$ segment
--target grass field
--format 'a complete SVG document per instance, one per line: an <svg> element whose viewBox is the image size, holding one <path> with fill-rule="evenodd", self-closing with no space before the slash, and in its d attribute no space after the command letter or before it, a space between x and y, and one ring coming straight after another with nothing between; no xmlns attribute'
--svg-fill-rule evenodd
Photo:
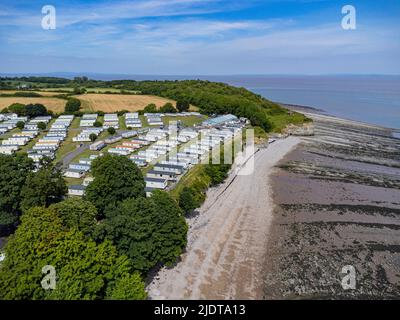
<svg viewBox="0 0 400 320"><path fill-rule="evenodd" d="M104 94L94 94L90 93L88 94L80 95L75 97L82 101L82 111L97 111L112 112L124 110L132 111L136 111L144 109L148 104L153 103L159 107L163 106L165 103L170 102L174 104L176 103L172 100L171 100L155 96L143 95Z"/></svg>

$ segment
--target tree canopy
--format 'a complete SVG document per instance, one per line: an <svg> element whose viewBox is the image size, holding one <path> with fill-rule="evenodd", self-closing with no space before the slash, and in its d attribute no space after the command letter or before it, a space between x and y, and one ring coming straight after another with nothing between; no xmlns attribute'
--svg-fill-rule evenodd
<svg viewBox="0 0 400 320"><path fill-rule="evenodd" d="M156 105L152 103L152 104L147 105L144 109L144 111L143 109L144 113L156 113L158 112L157 107Z"/></svg>
<svg viewBox="0 0 400 320"><path fill-rule="evenodd" d="M34 168L33 161L25 155L18 154L10 155L4 155L0 154L0 237L9 234L13 230L16 225L18 218L21 213L21 204L22 190L26 182L28 173Z"/></svg>
<svg viewBox="0 0 400 320"><path fill-rule="evenodd" d="M24 210L37 206L48 206L54 203L60 202L67 193L67 186L65 181L62 176L61 171L50 165L43 167L36 172L29 173L21 192L21 208Z"/></svg>
<svg viewBox="0 0 400 320"><path fill-rule="evenodd" d="M98 213L96 207L90 202L84 200L80 198L69 198L65 200L56 204L53 204L50 208L54 210L58 215L62 221L64 225L69 228L73 228L77 229L81 231L86 235L90 235L93 231L95 227L97 220Z"/></svg>
<svg viewBox="0 0 400 320"><path fill-rule="evenodd" d="M95 236L98 240L111 239L121 254L127 255L130 259L135 269L144 273L159 263L168 264L174 263L181 253L186 243L187 225L180 209L177 204L167 193L159 191L155 191L151 198L145 198L129 199L120 204L117 208L107 209L106 218L97 228L95 232Z"/></svg>
<svg viewBox="0 0 400 320"><path fill-rule="evenodd" d="M172 104L172 103L167 102L169 103L164 104L160 109L160 112L165 113L176 113L177 111L177 110Z"/></svg>
<svg viewBox="0 0 400 320"><path fill-rule="evenodd" d="M79 99L73 98L69 98L67 102L66 103L65 108L65 112L68 113L73 113L79 111L81 106L81 102Z"/></svg>
<svg viewBox="0 0 400 320"><path fill-rule="evenodd" d="M114 155L107 154L94 160L92 164L92 173L94 180L86 189L86 199L92 202L96 207L100 213L104 213L105 208L111 206L115 206L120 202L126 199L144 196L144 189L145 185L142 173L138 167L131 161L127 158Z"/></svg>
<svg viewBox="0 0 400 320"><path fill-rule="evenodd" d="M23 215L21 224L14 235L10 239L5 248L6 259L2 263L0 275L0 299L58 299L62 300L79 299L105 299L109 291L109 298L114 299L126 298L145 299L144 285L138 274L133 273L128 259L124 256L119 256L114 246L108 241L97 244L75 229L69 229L64 226L61 219L54 210L39 207L30 209ZM54 267L56 274L56 284L55 289L46 290L40 285L45 276L42 272L42 268L48 265ZM121 292L122 288L127 291L124 297Z"/></svg>

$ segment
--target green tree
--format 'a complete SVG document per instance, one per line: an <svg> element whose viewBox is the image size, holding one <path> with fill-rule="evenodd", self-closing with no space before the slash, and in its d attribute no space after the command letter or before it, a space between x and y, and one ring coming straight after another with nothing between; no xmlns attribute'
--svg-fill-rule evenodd
<svg viewBox="0 0 400 320"><path fill-rule="evenodd" d="M174 106L171 103L167 103L160 108L160 112L165 113L176 113L177 111Z"/></svg>
<svg viewBox="0 0 400 320"><path fill-rule="evenodd" d="M69 98L67 102L66 103L65 108L65 112L68 113L73 113L79 111L81 107L81 102L79 99L73 98Z"/></svg>
<svg viewBox="0 0 400 320"><path fill-rule="evenodd" d="M45 130L47 126L44 122L39 122L37 125L38 129L41 130Z"/></svg>
<svg viewBox="0 0 400 320"><path fill-rule="evenodd" d="M104 213L105 208L109 206L115 206L119 202L123 201L129 198L134 198L144 196L144 189L145 185L142 173L138 167L131 161L127 158L108 154L94 160L92 164L92 174L95 179L86 189L86 199L92 202L96 207L100 213Z"/></svg>
<svg viewBox="0 0 400 320"><path fill-rule="evenodd" d="M189 111L190 106L189 102L188 102L185 100L178 100L176 104L176 109L180 112L184 112Z"/></svg>
<svg viewBox="0 0 400 320"><path fill-rule="evenodd" d="M115 128L111 127L110 126L107 130L110 135L114 135L116 132Z"/></svg>
<svg viewBox="0 0 400 320"><path fill-rule="evenodd" d="M78 198L69 198L63 201L52 205L50 208L57 212L63 223L66 227L71 228L75 228L81 231L86 235L90 235L93 231L96 224L96 219L98 214L95 206L91 202Z"/></svg>
<svg viewBox="0 0 400 320"><path fill-rule="evenodd" d="M4 155L0 154L0 236L5 236L11 233L14 229L18 221L18 218L21 213L21 200L22 190L27 178L28 173L34 169L33 161L24 154Z"/></svg>
<svg viewBox="0 0 400 320"><path fill-rule="evenodd" d="M31 118L40 116L44 116L48 115L48 112L45 106L41 104L29 104L25 106L26 110L26 116L30 117Z"/></svg>
<svg viewBox="0 0 400 320"><path fill-rule="evenodd" d="M23 121L18 121L16 125L18 129L23 130L25 126L25 122Z"/></svg>
<svg viewBox="0 0 400 320"><path fill-rule="evenodd" d="M29 174L21 193L21 208L24 210L37 206L48 206L54 203L61 201L67 193L67 186L65 181L62 176L61 171L51 166L40 168L37 172L33 172Z"/></svg>
<svg viewBox="0 0 400 320"><path fill-rule="evenodd" d="M11 237L5 248L6 259L2 263L0 275L0 299L22 299L81 300L102 299L106 298L106 292L114 293L118 296L121 287L125 287L131 294L136 292L135 298L145 298L144 286L137 274L133 273L127 257L119 256L114 246L108 241L98 244L84 236L82 232L73 229L69 229L64 226L60 218L54 210L39 207L30 209L23 215L21 224L13 237ZM56 288L52 290L44 290L41 285L43 277L42 268L47 265L52 265L56 271Z"/></svg>
<svg viewBox="0 0 400 320"><path fill-rule="evenodd" d="M86 89L85 88L81 88L76 86L76 87L73 88L73 93L76 95L84 94L86 91Z"/></svg>
<svg viewBox="0 0 400 320"><path fill-rule="evenodd" d="M127 255L130 259L135 269L144 273L159 263L170 265L175 262L180 255L186 243L187 225L180 209L175 201L166 192L155 191L151 198L145 198L129 199L120 204L117 208L109 208L106 214L106 218L97 228L95 232L95 237L99 240L108 239L112 240L121 254Z"/></svg>
<svg viewBox="0 0 400 320"><path fill-rule="evenodd" d="M102 123L98 121L95 121L93 125L95 127L102 127Z"/></svg>
<svg viewBox="0 0 400 320"><path fill-rule="evenodd" d="M226 164L222 164L216 165L210 164L205 166L205 172L211 179L211 185L217 185L221 183L228 177L228 173L231 167L231 165Z"/></svg>
<svg viewBox="0 0 400 320"><path fill-rule="evenodd" d="M144 113L157 113L158 111L157 112L157 107L156 105L152 103L152 104L147 105L144 109Z"/></svg>
<svg viewBox="0 0 400 320"><path fill-rule="evenodd" d="M24 104L18 103L13 103L7 108L9 113L15 113L19 116L25 116L26 114L26 106Z"/></svg>
<svg viewBox="0 0 400 320"><path fill-rule="evenodd" d="M135 273L131 275L127 275L118 279L113 287L109 291L107 295L107 299L112 300L144 300L147 296L145 292L145 286L143 281L138 273Z"/></svg>
<svg viewBox="0 0 400 320"><path fill-rule="evenodd" d="M97 135L94 133L93 133L89 135L89 139L93 142L97 139Z"/></svg>
<svg viewBox="0 0 400 320"><path fill-rule="evenodd" d="M189 187L184 187L180 194L179 195L179 204L180 208L184 211L185 215L189 213L200 206L199 200L198 202L195 195L195 190Z"/></svg>

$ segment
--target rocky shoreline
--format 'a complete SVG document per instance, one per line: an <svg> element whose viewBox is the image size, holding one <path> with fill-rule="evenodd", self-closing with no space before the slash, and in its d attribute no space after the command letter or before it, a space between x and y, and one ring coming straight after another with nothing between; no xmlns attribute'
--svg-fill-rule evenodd
<svg viewBox="0 0 400 320"><path fill-rule="evenodd" d="M343 298L392 299L400 298L400 140L392 137L392 130L362 123L326 116L308 108L307 116L313 118L315 125L315 136L302 138L302 143L279 163L272 176L272 187L275 206L268 244L266 251L264 298L271 299L287 298L292 299L339 299ZM342 281L346 274L342 274L342 268L349 265L354 267L356 272L356 288L343 290Z"/></svg>

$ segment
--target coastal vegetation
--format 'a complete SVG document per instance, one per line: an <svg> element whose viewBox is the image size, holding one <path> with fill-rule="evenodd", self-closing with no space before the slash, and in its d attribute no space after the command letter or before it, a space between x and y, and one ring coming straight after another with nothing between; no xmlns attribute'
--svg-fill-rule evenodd
<svg viewBox="0 0 400 320"><path fill-rule="evenodd" d="M0 81L0 89L16 90L22 84L26 85L32 91L44 91L50 88L64 92L67 97L73 97L81 101L81 109L87 111L95 111L114 112L122 110L137 111L142 110L150 104L155 104L158 108L163 107L167 103L176 104L178 111L187 111L188 107L195 106L202 113L207 115L231 113L239 117L247 117L253 126L257 126L266 131L281 131L290 123L301 124L310 120L300 113L290 111L244 88L240 88L221 83L197 80L175 81L149 81L117 80L109 81L93 80L86 77L78 77L71 79L40 77L30 77L12 78L2 77ZM84 93L94 88L114 91L106 94ZM61 112L65 109L58 108L53 112ZM80 88L79 94L73 89ZM46 99L57 99L52 97Z"/></svg>
<svg viewBox="0 0 400 320"><path fill-rule="evenodd" d="M49 162L36 172L32 172L33 166L32 162L26 155L17 154L10 156L0 155L0 229L2 236L11 235L4 249L6 259L1 263L0 282L0 299L146 299L143 280L151 268L173 264L180 255L186 244L186 237L188 229L183 213L175 199L165 192L158 191L150 198L145 197L143 176L137 166L126 158L109 155L96 159L93 165L93 174L96 178L89 186L85 199L71 198L65 199L66 185L59 172ZM57 274L57 284L55 289L44 291L40 283L44 276L42 268L49 265L54 268ZM17 275L29 275L28 278Z"/></svg>

